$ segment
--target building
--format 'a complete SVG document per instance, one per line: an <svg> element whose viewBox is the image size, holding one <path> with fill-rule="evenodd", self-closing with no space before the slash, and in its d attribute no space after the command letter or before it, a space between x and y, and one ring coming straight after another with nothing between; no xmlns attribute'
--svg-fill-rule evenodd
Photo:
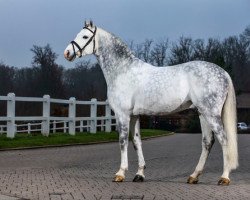
<svg viewBox="0 0 250 200"><path fill-rule="evenodd" d="M250 122L250 93L240 93L242 94L237 95L236 99L237 103L237 112L238 122L244 122L248 124L249 126Z"/></svg>

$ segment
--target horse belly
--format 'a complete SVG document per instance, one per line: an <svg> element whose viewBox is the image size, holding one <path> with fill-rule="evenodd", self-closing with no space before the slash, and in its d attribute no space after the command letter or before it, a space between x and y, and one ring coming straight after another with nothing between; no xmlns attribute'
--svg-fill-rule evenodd
<svg viewBox="0 0 250 200"><path fill-rule="evenodd" d="M134 115L164 115L175 112L176 111L185 109L189 107L190 105L188 102L190 101L188 97L187 96L187 91L183 91L183 93L167 91L163 92L159 92L153 93L155 94L150 93L147 95L138 95L135 102L133 112ZM189 105L186 104L188 103Z"/></svg>
<svg viewBox="0 0 250 200"><path fill-rule="evenodd" d="M135 107L133 111L133 115L165 115L173 112L180 107L180 104L179 104L175 102L175 104L168 105L166 104L162 105L164 104L155 103L154 105L147 104L149 105L139 106Z"/></svg>

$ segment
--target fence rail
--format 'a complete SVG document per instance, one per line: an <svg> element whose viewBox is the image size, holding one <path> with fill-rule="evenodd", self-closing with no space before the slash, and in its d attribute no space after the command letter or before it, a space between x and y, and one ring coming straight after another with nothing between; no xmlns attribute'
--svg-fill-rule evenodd
<svg viewBox="0 0 250 200"><path fill-rule="evenodd" d="M14 93L10 93L6 96L0 96L0 101L7 101L7 116L0 116L0 122L6 122L6 124L0 125L0 134L6 133L8 138L14 138L17 133L28 132L26 133L36 132L40 132L44 135L48 136L52 132L56 132L57 130L61 130L65 133L67 132L72 135L75 135L76 131L88 131L91 133L95 133L100 126L101 131L111 132L113 126L116 126L115 118L112 114L108 101L98 101L95 99L91 99L91 101L82 101L76 100L73 96L69 100L61 99L53 99L48 95L44 95L43 98L33 97L16 97ZM15 116L15 106L17 101L28 102L39 102L42 104L43 110L42 116ZM68 117L61 117L51 116L51 112L50 109L51 103L62 104L68 104ZM76 105L89 105L90 109L90 117L76 117ZM105 106L105 116L97 116L97 106ZM30 122L23 124L16 124L16 122ZM58 126L59 123L62 126Z"/></svg>

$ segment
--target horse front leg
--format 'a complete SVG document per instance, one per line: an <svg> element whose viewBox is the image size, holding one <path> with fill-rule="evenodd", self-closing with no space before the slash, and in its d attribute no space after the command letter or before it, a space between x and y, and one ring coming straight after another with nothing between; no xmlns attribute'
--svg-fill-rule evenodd
<svg viewBox="0 0 250 200"><path fill-rule="evenodd" d="M117 116L118 124L119 140L121 155L121 163L120 168L116 174L115 179L114 177L114 182L121 182L125 180L125 171L128 170L128 147L129 129L130 117L128 116L119 116L118 118Z"/></svg>
<svg viewBox="0 0 250 200"><path fill-rule="evenodd" d="M130 126L132 135L133 137L133 142L134 148L137 154L138 158L138 170L135 177L134 176L133 182L140 182L144 181L145 177L144 172L145 166L145 162L142 149L142 145L140 131L140 124L139 117L134 116L134 117L131 118Z"/></svg>

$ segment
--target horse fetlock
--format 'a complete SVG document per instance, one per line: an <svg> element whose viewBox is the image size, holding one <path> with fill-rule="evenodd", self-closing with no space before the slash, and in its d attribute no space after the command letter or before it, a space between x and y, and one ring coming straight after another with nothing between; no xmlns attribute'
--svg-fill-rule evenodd
<svg viewBox="0 0 250 200"><path fill-rule="evenodd" d="M114 182L123 182L125 180L125 176L117 175L116 175L113 181Z"/></svg>
<svg viewBox="0 0 250 200"><path fill-rule="evenodd" d="M137 171L136 175L139 175L145 178L144 171L143 169L138 169L138 173Z"/></svg>
<svg viewBox="0 0 250 200"><path fill-rule="evenodd" d="M222 176L218 182L218 185L224 186L228 186L230 183L230 179L228 178L224 178Z"/></svg>
<svg viewBox="0 0 250 200"><path fill-rule="evenodd" d="M138 174L134 177L133 182L143 182L145 178L145 176L144 175L140 175Z"/></svg>
<svg viewBox="0 0 250 200"><path fill-rule="evenodd" d="M125 178L125 171L128 169L120 168L119 171L114 175L119 176L124 176Z"/></svg>
<svg viewBox="0 0 250 200"><path fill-rule="evenodd" d="M125 169L120 168L119 171L114 175L116 175L113 181L114 182L123 182L125 179Z"/></svg>
<svg viewBox="0 0 250 200"><path fill-rule="evenodd" d="M187 181L187 183L192 184L197 184L199 180L198 177L195 177L195 178L191 176L190 175Z"/></svg>

